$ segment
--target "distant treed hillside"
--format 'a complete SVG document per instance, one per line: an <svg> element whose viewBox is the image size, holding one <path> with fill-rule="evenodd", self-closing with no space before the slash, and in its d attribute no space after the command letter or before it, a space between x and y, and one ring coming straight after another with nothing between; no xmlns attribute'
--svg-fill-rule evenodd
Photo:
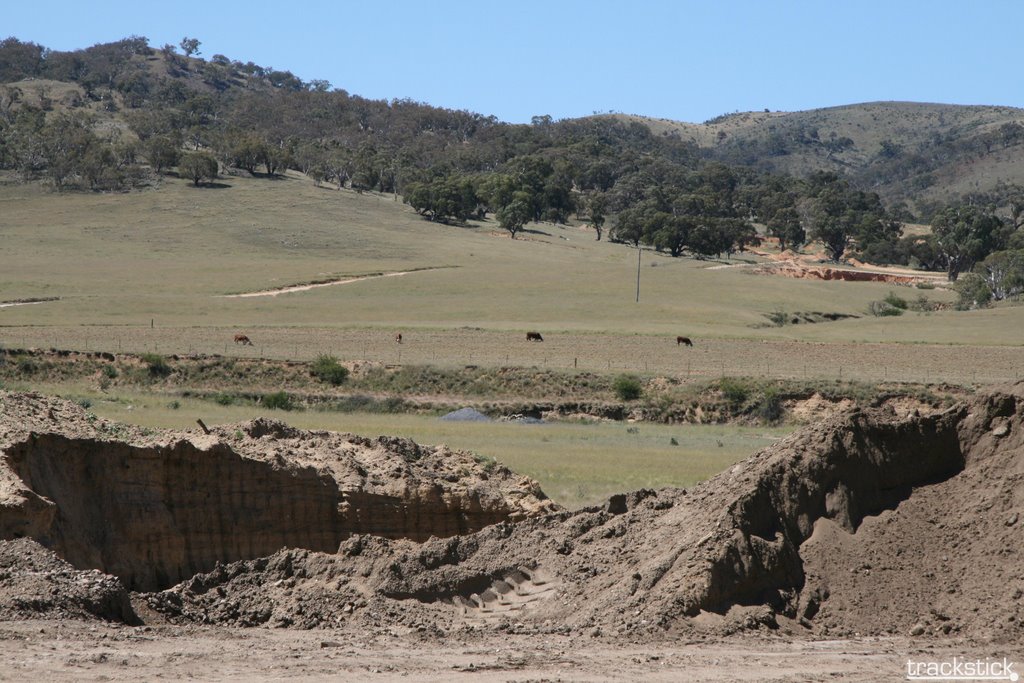
<svg viewBox="0 0 1024 683"><path fill-rule="evenodd" d="M636 117L620 117L648 124L656 133L676 135L700 145L712 159L766 171L805 177L815 171L833 171L847 176L858 188L879 193L890 206L903 203L927 217L937 206L970 194L991 192L1000 184L1024 183L1024 110L998 106L965 106L895 102L877 102L790 113L751 112L725 115L699 125Z"/></svg>
<svg viewBox="0 0 1024 683"><path fill-rule="evenodd" d="M514 237L530 221L566 222L573 214L613 241L702 258L744 249L768 234L790 249L818 240L832 260L853 253L863 258L947 270L952 280L991 253L1024 245L1019 229L1024 221L1024 166L1017 159L1024 137L1024 112L1007 108L879 103L787 114L766 112L728 115L700 125L613 115L558 121L539 115L528 125L504 124L494 117L406 100L371 100L290 73L218 55L199 59L200 42L192 38L154 50L142 36L80 50L62 53L11 37L0 42L0 168L25 182L45 181L62 190L112 191L151 185L171 171L199 185L225 171L272 178L290 168L305 173L318 184L399 194L427 220L459 223L492 215ZM902 220L929 221L949 234L902 238Z"/></svg>

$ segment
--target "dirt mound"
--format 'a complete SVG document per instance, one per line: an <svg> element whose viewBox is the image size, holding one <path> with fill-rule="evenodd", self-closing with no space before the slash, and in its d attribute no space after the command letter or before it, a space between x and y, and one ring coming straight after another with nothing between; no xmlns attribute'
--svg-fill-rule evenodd
<svg viewBox="0 0 1024 683"><path fill-rule="evenodd" d="M867 519L852 534L827 519L819 519L812 534L800 550L807 578L801 608L826 634L848 636L856 633L941 634L964 634L980 638L1021 642L1024 638L1024 567L1021 556L1024 546L1024 401L1019 386L1016 394L996 394L969 407L958 428L966 466L955 476L918 489L897 507Z"/></svg>
<svg viewBox="0 0 1024 683"><path fill-rule="evenodd" d="M150 597L151 606L170 619L242 624L276 622L305 626L351 624L363 628L446 629L483 626L521 632L581 631L620 637L714 628L784 627L809 634L922 632L1021 642L1024 638L1021 602L1024 580L1019 555L1024 527L1024 391L1018 386L930 416L898 415L888 410L854 410L804 430L693 489L644 490L611 498L605 506L490 526L472 535L414 543L359 537L346 541L335 555L284 550L268 560L231 565Z"/></svg>
<svg viewBox="0 0 1024 683"><path fill-rule="evenodd" d="M137 611L148 620L186 623L350 628L359 633L419 632L429 637L457 629L483 629L522 633L571 633L638 639L711 629L722 633L749 628L780 628L810 635L930 635L1024 643L1024 575L1019 554L1024 545L1024 392L1023 384L986 393L942 412L926 415L884 408L848 411L800 431L693 489L643 490L611 497L603 506L497 522L475 533L417 541L348 534L332 548L283 549L260 558L253 543L250 558L212 567L166 590L136 596ZM313 461L324 449L310 445L311 454L300 452L306 440L341 437L296 431L276 423L251 424L237 451L262 450L266 459L283 440L293 462ZM422 447L400 440L359 441L347 436L345 442L405 454L391 463L423 463ZM339 464L321 463L338 483Z"/></svg>
<svg viewBox="0 0 1024 683"><path fill-rule="evenodd" d="M36 618L59 619L99 619L132 624L140 623L131 606L129 594L118 579L95 570L78 571L51 551L28 539L0 541L0 620Z"/></svg>
<svg viewBox="0 0 1024 683"><path fill-rule="evenodd" d="M212 434L144 430L95 418L70 402L36 395L0 392L0 539L34 537L79 569L96 568L120 577L132 590L152 590L167 587L221 563L269 555L283 547L300 547L332 553L352 532L418 540L467 533L499 521L514 520L558 509L543 494L536 482L469 454L392 437L370 439L353 435L298 430L278 422L263 420L215 429Z"/></svg>

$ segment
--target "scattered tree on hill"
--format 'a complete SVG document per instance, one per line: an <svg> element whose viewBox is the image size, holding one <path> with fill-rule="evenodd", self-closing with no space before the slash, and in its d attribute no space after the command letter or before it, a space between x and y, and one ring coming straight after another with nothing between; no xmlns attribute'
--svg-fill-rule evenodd
<svg viewBox="0 0 1024 683"><path fill-rule="evenodd" d="M589 220L596 233L596 240L600 242L603 232L603 228L606 218L606 213L608 201L606 196L602 193L594 193L590 194L587 198L586 203L586 208L589 215Z"/></svg>
<svg viewBox="0 0 1024 683"><path fill-rule="evenodd" d="M822 242L830 258L838 262L850 246L856 241L861 250L880 241L894 243L899 237L902 229L899 223L889 218L877 194L863 192L852 189L847 181L838 177L835 173L817 172L808 179L808 197L800 202L798 209L802 222L807 226L807 236Z"/></svg>
<svg viewBox="0 0 1024 683"><path fill-rule="evenodd" d="M801 223L799 214L795 207L787 206L774 213L767 221L766 225L768 234L778 239L780 250L784 251L788 249L797 250L806 242L806 231Z"/></svg>
<svg viewBox="0 0 1024 683"><path fill-rule="evenodd" d="M932 218L932 229L937 247L943 259L946 268L948 280L952 282L957 280L961 272L971 269L975 263L1004 246L1009 235L1002 220L990 211L976 206L950 206Z"/></svg>
<svg viewBox="0 0 1024 683"><path fill-rule="evenodd" d="M180 145L167 136L157 135L150 138L143 143L143 151L150 165L156 173L160 173L165 169L176 166L181 155Z"/></svg>
<svg viewBox="0 0 1024 683"><path fill-rule="evenodd" d="M1006 250L992 253L976 266L974 270L984 281L990 291L992 299L997 301L1019 297L1024 291L1024 250Z"/></svg>
<svg viewBox="0 0 1024 683"><path fill-rule="evenodd" d="M691 233L694 229L694 220L688 216L679 216L664 212L656 212L648 218L646 228L649 240L658 251L668 251L671 256L679 257L690 242Z"/></svg>
<svg viewBox="0 0 1024 683"><path fill-rule="evenodd" d="M618 212L615 217L615 221L609 235L609 239L614 242L625 243L630 244L635 247L639 247L644 234L644 224L639 209L625 209Z"/></svg>
<svg viewBox="0 0 1024 683"><path fill-rule="evenodd" d="M453 176L451 177L437 178L427 182L409 184L404 200L417 212L432 221L444 222L455 221L464 222L477 213L479 202L473 182L469 178Z"/></svg>
<svg viewBox="0 0 1024 683"><path fill-rule="evenodd" d="M200 54L199 49L201 44L199 40L194 38L190 38L186 36L180 41L179 46L186 56L189 57Z"/></svg>
<svg viewBox="0 0 1024 683"><path fill-rule="evenodd" d="M517 232L521 231L532 215L532 211L527 193L517 192L509 204L498 209L496 213L496 216L502 228L510 233L510 236L514 239Z"/></svg>
<svg viewBox="0 0 1024 683"><path fill-rule="evenodd" d="M179 173L184 177L191 179L195 186L199 186L200 182L204 180L214 180L218 175L219 168L217 160L211 154L203 152L188 152L183 154L178 165Z"/></svg>

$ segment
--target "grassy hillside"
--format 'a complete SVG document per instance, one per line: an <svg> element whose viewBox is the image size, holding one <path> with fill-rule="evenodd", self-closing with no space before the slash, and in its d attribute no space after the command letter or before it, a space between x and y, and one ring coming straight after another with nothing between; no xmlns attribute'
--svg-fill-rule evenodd
<svg viewBox="0 0 1024 683"><path fill-rule="evenodd" d="M276 181L231 176L217 188L195 188L181 180L167 179L159 190L122 194L58 194L30 184L0 187L0 204L3 208L5 265L0 300L60 296L55 303L1 309L3 325L147 325L154 317L162 326L377 327L525 329L530 328L623 334L675 334L682 330L699 337L792 336L818 338L821 327L768 331L757 328L775 308L863 315L869 301L882 298L893 287L870 283L816 282L752 275L749 256L721 262L672 258L645 251L641 258L641 297L636 304L637 250L595 240L592 232L580 227L533 224L515 241L489 220L458 228L425 221L392 197L319 188L298 174ZM408 271L406 275L373 279L270 297L224 298L228 295L336 278ZM874 339L892 337L892 332L870 333L877 321L864 320L852 328ZM935 341L940 326L927 325L911 336L914 341Z"/></svg>

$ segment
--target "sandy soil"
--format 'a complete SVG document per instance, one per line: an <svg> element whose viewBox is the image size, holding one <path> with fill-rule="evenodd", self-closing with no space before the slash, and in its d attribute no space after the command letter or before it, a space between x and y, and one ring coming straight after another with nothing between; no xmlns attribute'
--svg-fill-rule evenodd
<svg viewBox="0 0 1024 683"><path fill-rule="evenodd" d="M992 647L901 638L864 638L837 640L807 640L781 636L696 639L672 643L612 642L603 639L563 636L467 636L438 642L415 633L378 633L355 636L323 630L247 629L196 627L132 627L62 621L23 621L0 623L0 680L88 681L186 679L213 681L332 680L503 681L833 681L903 681L907 661L950 661L954 657L997 658L1014 654Z"/></svg>

